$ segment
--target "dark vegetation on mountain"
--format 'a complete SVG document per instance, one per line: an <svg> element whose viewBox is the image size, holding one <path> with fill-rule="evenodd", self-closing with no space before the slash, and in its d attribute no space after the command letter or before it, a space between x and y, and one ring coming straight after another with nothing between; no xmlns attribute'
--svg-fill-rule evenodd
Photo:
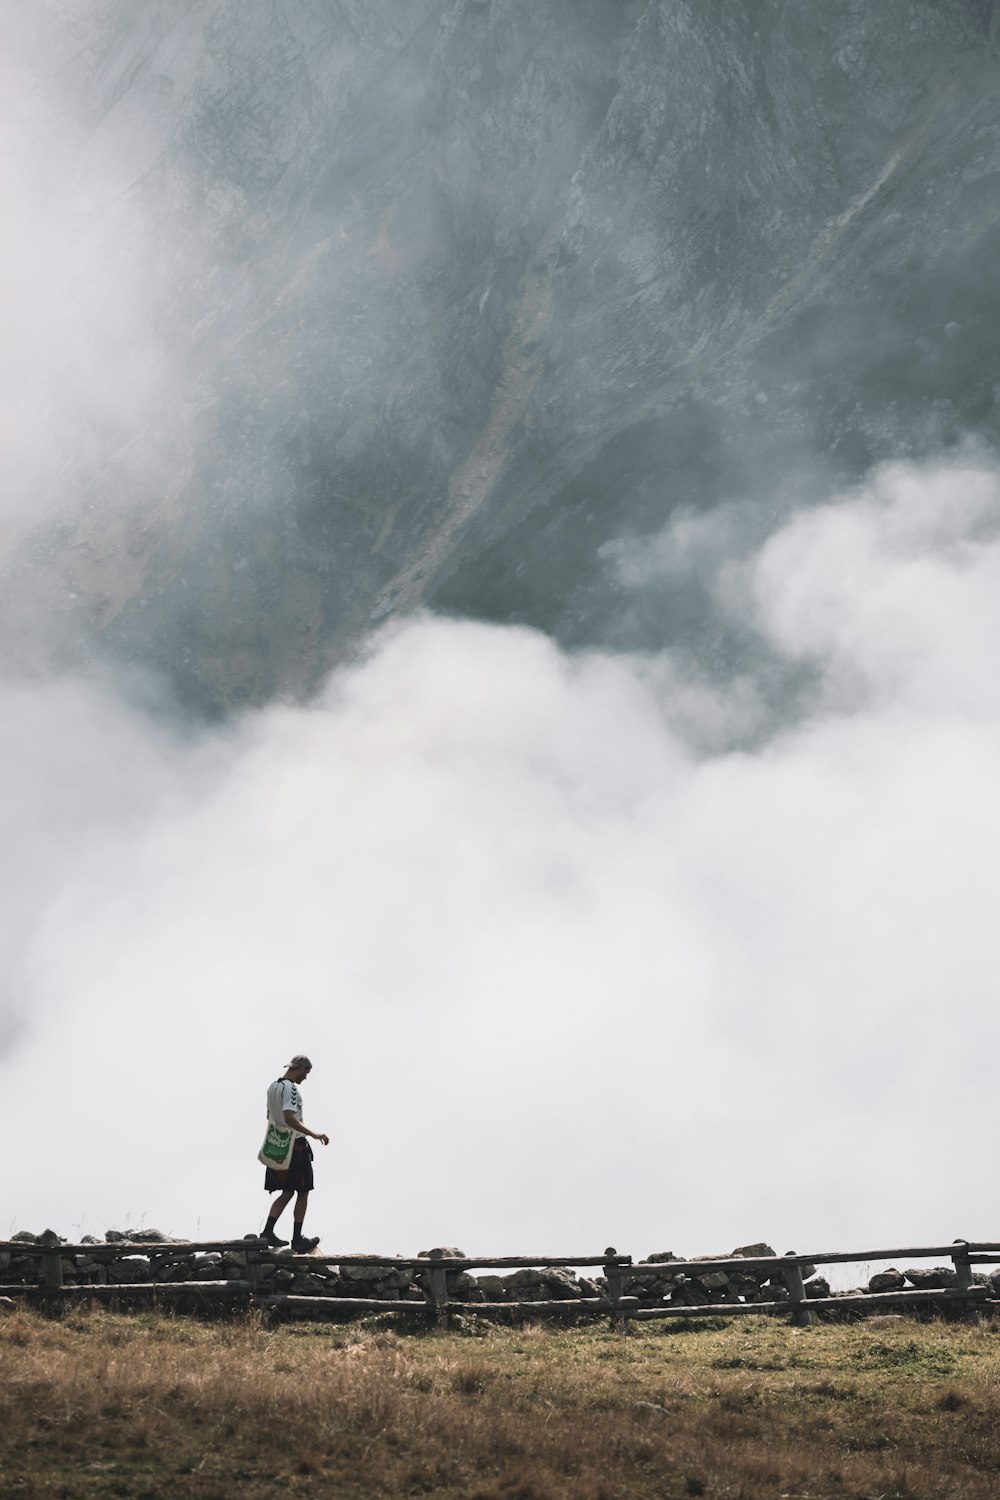
<svg viewBox="0 0 1000 1500"><path fill-rule="evenodd" d="M567 644L646 648L679 643L726 668L732 653L694 579L624 595L613 566L613 544L655 535L677 510L746 500L756 521L852 482L880 459L939 454L965 442L996 443L999 383L992 336L1000 300L1000 8L990 0L828 0L821 5L703 0L203 0L123 1L39 0L16 24L27 77L72 104L71 173L103 170L114 191L89 217L65 220L56 298L84 299L138 261L148 270L135 337L158 351L166 374L153 414L74 417L74 392L54 394L46 463L17 478L38 525L15 536L4 554L3 619L12 652L31 621L63 658L107 654L165 672L181 696L210 710L307 689L332 662L348 658L375 624L423 606L545 628ZM97 233L101 253L80 257L74 237Z"/></svg>

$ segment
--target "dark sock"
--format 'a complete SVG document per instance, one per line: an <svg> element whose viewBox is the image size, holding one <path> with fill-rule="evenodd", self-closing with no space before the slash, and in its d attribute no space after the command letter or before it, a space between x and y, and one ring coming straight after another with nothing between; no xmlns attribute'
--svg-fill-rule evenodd
<svg viewBox="0 0 1000 1500"><path fill-rule="evenodd" d="M275 1227L277 1220L277 1215L272 1215L267 1218L264 1234L271 1234L275 1233Z"/></svg>

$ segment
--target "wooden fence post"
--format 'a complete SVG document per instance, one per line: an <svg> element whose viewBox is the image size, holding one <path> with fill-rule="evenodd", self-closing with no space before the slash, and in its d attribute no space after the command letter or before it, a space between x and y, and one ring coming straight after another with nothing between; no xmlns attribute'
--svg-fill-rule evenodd
<svg viewBox="0 0 1000 1500"><path fill-rule="evenodd" d="M782 1273L789 1296L791 1306L793 1323L798 1326L810 1326L814 1320L814 1314L808 1309L807 1300L801 1268L796 1262L788 1266Z"/></svg>
<svg viewBox="0 0 1000 1500"><path fill-rule="evenodd" d="M628 1330L627 1318L619 1307L623 1293L624 1279L622 1269L619 1265L611 1263L611 1258L617 1256L615 1247L607 1247L604 1254L609 1258L604 1267L608 1296L612 1304L611 1317L611 1329L627 1334Z"/></svg>
<svg viewBox="0 0 1000 1500"><path fill-rule="evenodd" d="M431 1310L437 1326L448 1328L448 1296L446 1268L432 1263L444 1258L442 1250L438 1249L430 1252L431 1265L429 1273Z"/></svg>
<svg viewBox="0 0 1000 1500"><path fill-rule="evenodd" d="M54 1298L63 1287L62 1260L59 1245L53 1248L44 1248L42 1254L42 1266L43 1282L47 1300Z"/></svg>
<svg viewBox="0 0 1000 1500"><path fill-rule="evenodd" d="M971 1258L967 1242L956 1240L952 1258L956 1274L956 1289L963 1291L970 1291L975 1285L973 1277ZM965 1311L967 1316L978 1320L979 1312L975 1307L966 1306Z"/></svg>

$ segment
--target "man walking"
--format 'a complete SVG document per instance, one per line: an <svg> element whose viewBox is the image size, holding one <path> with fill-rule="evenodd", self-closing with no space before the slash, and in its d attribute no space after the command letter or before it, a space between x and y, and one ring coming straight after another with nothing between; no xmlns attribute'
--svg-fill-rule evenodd
<svg viewBox="0 0 1000 1500"><path fill-rule="evenodd" d="M306 1252L318 1246L319 1238L304 1238L302 1231L309 1195L314 1186L313 1153L307 1137L329 1145L329 1135L311 1130L302 1120L302 1099L299 1086L311 1072L312 1064L308 1057L300 1054L293 1057L282 1076L271 1084L267 1091L267 1115L269 1123L281 1130L293 1130L293 1147L287 1167L280 1170L266 1166L265 1191L280 1195L271 1208L262 1238L271 1246L282 1246L289 1243L278 1238L274 1227L292 1197L296 1197L292 1246L293 1251Z"/></svg>

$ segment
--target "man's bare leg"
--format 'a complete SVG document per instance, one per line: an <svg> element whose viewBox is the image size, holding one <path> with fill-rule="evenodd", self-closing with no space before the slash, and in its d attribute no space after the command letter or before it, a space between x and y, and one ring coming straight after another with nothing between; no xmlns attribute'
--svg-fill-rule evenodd
<svg viewBox="0 0 1000 1500"><path fill-rule="evenodd" d="M272 1205L267 1220L264 1232L264 1238L277 1238L275 1228L276 1222L287 1206L294 1194L293 1188L282 1191Z"/></svg>
<svg viewBox="0 0 1000 1500"><path fill-rule="evenodd" d="M302 1228L308 1204L309 1189L298 1192L295 1208L293 1213L294 1229L292 1245L294 1249L298 1245L304 1243L307 1248L312 1249L318 1244L318 1240L305 1241L302 1232Z"/></svg>
<svg viewBox="0 0 1000 1500"><path fill-rule="evenodd" d="M268 1217L272 1222L276 1222L283 1212L294 1195L294 1189L289 1188L283 1191L274 1202L270 1213Z"/></svg>

